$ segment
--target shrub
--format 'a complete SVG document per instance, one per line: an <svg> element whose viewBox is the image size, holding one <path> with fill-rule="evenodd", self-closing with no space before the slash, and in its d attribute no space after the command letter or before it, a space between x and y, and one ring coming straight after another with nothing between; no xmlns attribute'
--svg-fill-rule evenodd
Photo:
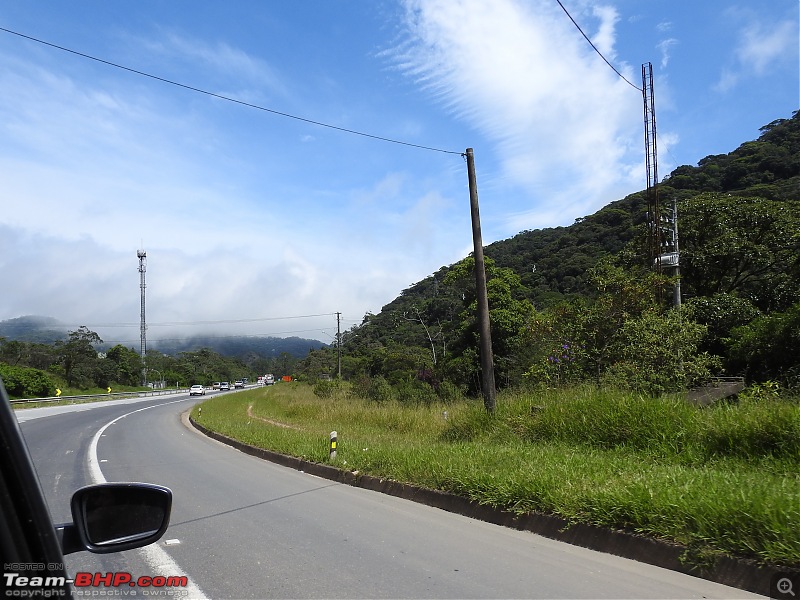
<svg viewBox="0 0 800 600"><path fill-rule="evenodd" d="M437 396L434 389L428 384L417 379L413 379L401 383L395 386L396 397L399 402L407 404L429 404L437 400Z"/></svg>
<svg viewBox="0 0 800 600"><path fill-rule="evenodd" d="M437 392L440 400L446 403L454 403L463 399L465 393L457 385L449 381L445 380L440 383Z"/></svg>
<svg viewBox="0 0 800 600"><path fill-rule="evenodd" d="M377 402L384 402L392 400L394 395L393 392L392 387L384 377L378 376L371 380L370 384L367 391L367 399Z"/></svg>
<svg viewBox="0 0 800 600"><path fill-rule="evenodd" d="M56 386L52 379L44 372L38 369L0 364L0 375L7 391L10 396L18 398L32 398L52 396L55 392Z"/></svg>
<svg viewBox="0 0 800 600"><path fill-rule="evenodd" d="M328 399L335 397L340 388L339 381L319 380L313 385L313 392L317 397Z"/></svg>

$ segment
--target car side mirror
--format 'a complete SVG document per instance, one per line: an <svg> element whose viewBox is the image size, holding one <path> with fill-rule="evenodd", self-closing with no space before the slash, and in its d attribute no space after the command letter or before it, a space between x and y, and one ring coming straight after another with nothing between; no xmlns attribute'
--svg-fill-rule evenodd
<svg viewBox="0 0 800 600"><path fill-rule="evenodd" d="M74 493L71 502L73 523L57 526L64 554L86 550L95 553L111 553L141 547L155 542L162 537L168 527L173 493L166 487L143 483L104 483L81 488Z"/></svg>

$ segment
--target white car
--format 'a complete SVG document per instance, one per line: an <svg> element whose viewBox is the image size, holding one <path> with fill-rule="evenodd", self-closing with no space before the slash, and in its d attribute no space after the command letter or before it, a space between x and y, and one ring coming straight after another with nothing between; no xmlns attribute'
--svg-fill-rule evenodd
<svg viewBox="0 0 800 600"><path fill-rule="evenodd" d="M205 390L204 386L197 384L191 386L190 391L190 396L197 395L205 395Z"/></svg>

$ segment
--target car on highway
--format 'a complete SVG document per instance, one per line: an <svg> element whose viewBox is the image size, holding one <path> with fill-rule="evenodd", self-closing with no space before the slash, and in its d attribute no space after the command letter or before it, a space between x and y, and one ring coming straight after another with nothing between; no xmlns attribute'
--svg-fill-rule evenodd
<svg viewBox="0 0 800 600"><path fill-rule="evenodd" d="M83 487L74 492L71 499L72 522L60 524L53 523L37 474L4 386L0 380L0 561L3 565L2 586L7 597L72 597L72 590L64 564L64 555L82 551L105 554L142 547L160 540L168 526L172 503L172 492L166 487L143 483L104 483Z"/></svg>
<svg viewBox="0 0 800 600"><path fill-rule="evenodd" d="M205 395L205 387L201 385L197 384L191 386L190 391L190 396L197 395Z"/></svg>
<svg viewBox="0 0 800 600"><path fill-rule="evenodd" d="M244 388L244 384L243 380L236 380L234 383L234 388Z"/></svg>
<svg viewBox="0 0 800 600"><path fill-rule="evenodd" d="M275 381L274 375L270 374L266 374L264 377L264 384L267 385L272 385L276 382Z"/></svg>
<svg viewBox="0 0 800 600"><path fill-rule="evenodd" d="M220 391L227 391L231 390L229 382L225 381L221 382L219 387Z"/></svg>

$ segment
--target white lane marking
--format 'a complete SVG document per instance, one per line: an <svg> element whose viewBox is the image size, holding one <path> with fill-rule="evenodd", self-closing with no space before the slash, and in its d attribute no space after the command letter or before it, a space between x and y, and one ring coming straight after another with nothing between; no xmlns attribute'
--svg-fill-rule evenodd
<svg viewBox="0 0 800 600"><path fill-rule="evenodd" d="M140 555L154 572L170 575L178 575L185 572L169 554L159 544L155 543L138 550ZM98 430L92 439L88 452L88 464L91 480L95 483L106 483L107 481L99 466L97 454L97 446L100 438L107 428L121 419L138 412L174 403L185 401L185 399L138 409L122 415L107 423ZM209 600L199 586L187 576L187 586L181 589L186 593L188 598L199 600Z"/></svg>

